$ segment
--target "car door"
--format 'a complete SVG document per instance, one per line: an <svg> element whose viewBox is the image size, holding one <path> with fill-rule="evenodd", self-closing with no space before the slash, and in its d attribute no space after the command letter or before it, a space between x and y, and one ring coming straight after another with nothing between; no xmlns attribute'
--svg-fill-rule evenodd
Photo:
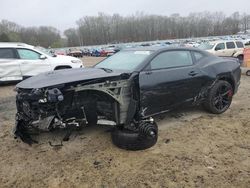
<svg viewBox="0 0 250 188"><path fill-rule="evenodd" d="M233 42L226 42L226 48L227 48L226 52L226 56L230 57L231 56L232 56L237 52L235 43Z"/></svg>
<svg viewBox="0 0 250 188"><path fill-rule="evenodd" d="M190 51L186 50L174 50L170 51L163 52L156 56L143 71L142 70L139 76L140 94L140 102L141 112L142 116L149 116L163 112L175 107L183 103L193 101L193 99L199 92L202 84L201 73L197 65L193 63L193 59Z"/></svg>
<svg viewBox="0 0 250 188"><path fill-rule="evenodd" d="M33 76L41 73L46 72L51 70L51 65L49 61L46 57L42 58L41 59L41 54L31 49L19 48L17 50L19 57L21 72L23 76Z"/></svg>
<svg viewBox="0 0 250 188"><path fill-rule="evenodd" d="M7 81L18 80L22 80L22 76L20 68L20 64L18 60L17 59L17 54L15 49L13 48L0 48L0 81Z"/></svg>
<svg viewBox="0 0 250 188"><path fill-rule="evenodd" d="M222 56L220 57L226 56L225 44L223 41L222 43L218 43L215 47L215 55L218 56Z"/></svg>

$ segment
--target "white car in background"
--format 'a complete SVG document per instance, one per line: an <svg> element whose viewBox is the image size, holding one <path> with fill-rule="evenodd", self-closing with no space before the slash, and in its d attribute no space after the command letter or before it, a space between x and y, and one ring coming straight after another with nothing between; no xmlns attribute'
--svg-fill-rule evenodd
<svg viewBox="0 0 250 188"><path fill-rule="evenodd" d="M73 68L80 68L84 67L83 62L79 59L73 57L60 55L52 55L41 50L41 48L37 48L33 46L22 43L6 43L0 42L0 82L16 81L20 81L27 77L34 76L41 73L51 71L62 69Z"/></svg>
<svg viewBox="0 0 250 188"><path fill-rule="evenodd" d="M199 46L200 49L205 50L217 56L224 57L233 57L237 58L241 61L243 61L244 57L244 44L240 41L214 41L212 42L204 43Z"/></svg>
<svg viewBox="0 0 250 188"><path fill-rule="evenodd" d="M195 48L199 46L200 44L196 42L189 42L184 45L187 47L195 47Z"/></svg>

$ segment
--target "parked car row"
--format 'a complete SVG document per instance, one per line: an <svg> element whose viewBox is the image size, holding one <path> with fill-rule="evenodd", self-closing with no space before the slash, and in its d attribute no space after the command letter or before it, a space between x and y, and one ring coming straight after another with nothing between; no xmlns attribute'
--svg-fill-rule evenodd
<svg viewBox="0 0 250 188"><path fill-rule="evenodd" d="M230 57L238 58L240 62L243 62L244 56L244 48L250 44L250 36L238 35L240 36L233 36L211 37L191 39L179 39L162 41L158 41L135 43L131 43L110 45L87 47L82 47L63 49L45 49L41 47L36 47L21 43L0 43L0 82L7 81L22 80L27 77L33 76L43 72L54 70L69 68L76 68L83 67L82 61L77 58L82 58L83 56L108 57L124 49L129 49L141 47L143 48L152 47L193 47L205 50L217 56Z"/></svg>
<svg viewBox="0 0 250 188"><path fill-rule="evenodd" d="M113 46L109 46L111 47L103 48L70 48L66 50L59 49L52 53L63 55L74 56L72 57L82 58L84 56L103 57L108 57L120 51L120 48Z"/></svg>
<svg viewBox="0 0 250 188"><path fill-rule="evenodd" d="M242 48L241 42L242 43L244 47L250 47L250 35L235 35L233 36L226 36L210 37L196 38L182 39L164 40L158 41L140 42L122 43L109 45L89 46L85 46L74 48L61 49L57 49L55 50L55 54L66 55L68 55L76 57L91 56L98 57L106 57L110 56L114 54L122 49L136 48L141 47L169 47L167 46L176 47L192 47L199 48L199 46L204 46L204 44L211 43L215 44L222 41L229 42L237 42L238 44L232 44L231 51L233 51L234 45L238 53L239 50L237 49ZM222 55L219 53L224 53L223 50L223 45L221 50L217 50L218 53L212 53ZM237 56L241 60L242 56L238 54L234 53L233 57ZM227 47L227 43L225 43L225 47L224 51L228 49ZM237 46L240 45L240 47ZM212 50L209 51L212 52ZM226 56L228 56L227 53ZM224 55L226 54L221 54Z"/></svg>

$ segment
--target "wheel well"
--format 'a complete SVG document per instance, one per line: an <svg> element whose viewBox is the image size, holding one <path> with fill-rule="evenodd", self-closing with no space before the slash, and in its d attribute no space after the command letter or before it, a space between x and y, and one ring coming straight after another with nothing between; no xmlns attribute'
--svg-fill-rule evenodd
<svg viewBox="0 0 250 188"><path fill-rule="evenodd" d="M55 67L54 71L55 70L66 69L71 69L73 67L65 65L63 66L59 66Z"/></svg>
<svg viewBox="0 0 250 188"><path fill-rule="evenodd" d="M241 62L239 63L243 63L244 58L244 54L240 54L235 58L239 58L237 59Z"/></svg>
<svg viewBox="0 0 250 188"><path fill-rule="evenodd" d="M222 77L217 80L219 80L228 81L226 82L230 83L233 89L234 92L235 90L235 84L233 79L229 77Z"/></svg>
<svg viewBox="0 0 250 188"><path fill-rule="evenodd" d="M104 92L96 90L86 90L82 91L78 91L77 93L79 94L86 95L88 99L89 98L96 98L94 99L100 98L105 99L106 102L115 102L115 101L119 103L118 101L117 101L111 96Z"/></svg>
<svg viewBox="0 0 250 188"><path fill-rule="evenodd" d="M99 115L104 116L109 120L111 120L117 123L119 123L120 116L119 111L120 113L119 106L119 102L115 100L112 96L108 95L108 94L101 91L97 91L85 90L87 91L83 91L77 92L78 99L78 103L91 101L95 103L96 103L96 109L99 114Z"/></svg>

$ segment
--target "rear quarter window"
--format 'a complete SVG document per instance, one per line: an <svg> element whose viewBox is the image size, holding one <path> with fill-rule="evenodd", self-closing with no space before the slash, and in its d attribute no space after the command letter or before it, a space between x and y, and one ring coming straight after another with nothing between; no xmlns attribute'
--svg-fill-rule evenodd
<svg viewBox="0 0 250 188"><path fill-rule="evenodd" d="M181 51L177 50L175 51L171 51L163 52L156 56L151 62L151 68L152 70L161 69L172 68L176 67L189 66L193 64L192 57L190 51Z"/></svg>
<svg viewBox="0 0 250 188"><path fill-rule="evenodd" d="M237 48L244 48L244 46L242 42L236 42Z"/></svg>
<svg viewBox="0 0 250 188"><path fill-rule="evenodd" d="M193 52L195 59L196 63L197 62L199 61L205 57L205 55L199 52Z"/></svg>

